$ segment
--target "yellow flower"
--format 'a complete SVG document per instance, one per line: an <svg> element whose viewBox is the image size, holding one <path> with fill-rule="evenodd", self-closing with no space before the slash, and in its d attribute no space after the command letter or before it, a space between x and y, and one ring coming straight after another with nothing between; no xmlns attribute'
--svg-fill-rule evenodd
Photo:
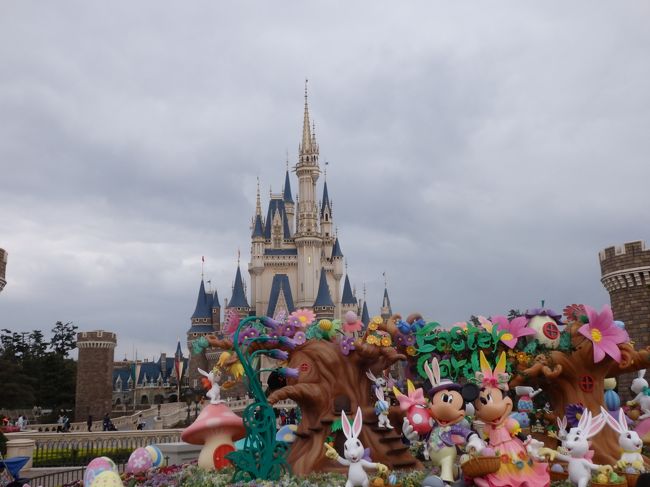
<svg viewBox="0 0 650 487"><path fill-rule="evenodd" d="M319 327L324 331L329 331L331 330L333 325L331 321L327 319L321 319L319 323Z"/></svg>
<svg viewBox="0 0 650 487"><path fill-rule="evenodd" d="M371 321L368 325L368 329L372 331L377 330L378 326L378 324Z"/></svg>
<svg viewBox="0 0 650 487"><path fill-rule="evenodd" d="M409 345L406 349L406 353L411 356L415 356L417 352L415 348L416 347L410 346Z"/></svg>
<svg viewBox="0 0 650 487"><path fill-rule="evenodd" d="M372 318L371 322L376 324L379 325L383 323L383 319L379 316L376 316Z"/></svg>
<svg viewBox="0 0 650 487"><path fill-rule="evenodd" d="M384 336L381 340L381 345L385 347L387 347L391 345L392 341L390 337L388 336Z"/></svg>
<svg viewBox="0 0 650 487"><path fill-rule="evenodd" d="M232 375L236 380L240 378L244 375L244 369L242 364L238 361L237 362L233 364L230 368L230 372Z"/></svg>
<svg viewBox="0 0 650 487"><path fill-rule="evenodd" d="M226 361L228 361L231 355L229 352L223 351L219 357L217 364L219 367L223 367L225 365Z"/></svg>
<svg viewBox="0 0 650 487"><path fill-rule="evenodd" d="M366 342L372 345L379 345L379 342L380 344L379 338L373 335L369 335L366 340Z"/></svg>
<svg viewBox="0 0 650 487"><path fill-rule="evenodd" d="M522 352L518 352L517 355L517 361L522 364L526 364L528 361L528 357L526 353Z"/></svg>

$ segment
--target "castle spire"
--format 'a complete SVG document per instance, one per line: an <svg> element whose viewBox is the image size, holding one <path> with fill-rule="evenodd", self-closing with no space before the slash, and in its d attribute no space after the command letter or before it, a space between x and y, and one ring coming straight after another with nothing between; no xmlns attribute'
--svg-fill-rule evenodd
<svg viewBox="0 0 650 487"><path fill-rule="evenodd" d="M324 268L321 268L319 286L318 290L317 297L314 303L314 307L329 307L333 308L334 304L332 300L328 283L327 284L326 272Z"/></svg>
<svg viewBox="0 0 650 487"><path fill-rule="evenodd" d="M301 154L312 153L312 136L310 124L308 101L308 92L307 85L309 80L305 79L304 109L303 131L302 138L302 143L300 149Z"/></svg>
<svg viewBox="0 0 650 487"><path fill-rule="evenodd" d="M349 279L347 273L346 273L343 292L341 302L341 304L346 305L357 305L357 300L352 291Z"/></svg>
<svg viewBox="0 0 650 487"><path fill-rule="evenodd" d="M320 214L322 219L324 217L326 210L329 210L330 216L331 218L331 204L329 198L328 191L327 182L325 179L323 189L323 193L321 206L321 210Z"/></svg>
<svg viewBox="0 0 650 487"><path fill-rule="evenodd" d="M257 177L257 185L256 204L256 215L260 215L261 217L261 208L260 189L260 184L259 177Z"/></svg>
<svg viewBox="0 0 650 487"><path fill-rule="evenodd" d="M285 203L289 203L293 204L294 202L292 197L290 181L288 168L287 168L285 176L285 181L284 185L283 198Z"/></svg>
<svg viewBox="0 0 650 487"><path fill-rule="evenodd" d="M241 274L239 262L239 257L238 259L238 265L235 280L234 286L233 287L231 299L228 304L228 308L250 308L245 294L243 282Z"/></svg>
<svg viewBox="0 0 650 487"><path fill-rule="evenodd" d="M191 318L193 322L198 319L207 318L211 318L212 314L210 306L208 305L208 301L206 293L203 279L201 279L195 310Z"/></svg>

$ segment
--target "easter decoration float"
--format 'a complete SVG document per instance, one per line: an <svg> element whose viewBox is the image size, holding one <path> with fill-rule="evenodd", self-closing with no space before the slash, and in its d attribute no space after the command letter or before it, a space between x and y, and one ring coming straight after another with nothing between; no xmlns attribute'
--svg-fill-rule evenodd
<svg viewBox="0 0 650 487"><path fill-rule="evenodd" d="M508 485L550 485L548 460L570 459L560 443L583 418L591 418L586 456L594 481L606 478L610 483L620 478L612 470L626 468L621 462L626 451L619 439L622 429L618 409L607 412L613 423L600 414L605 404L605 379L646 368L650 363L649 349L635 350L623 327L614 323L610 307L606 306L600 312L588 306L572 305L564 309L564 318L550 309L538 308L523 315L476 317L447 329L416 314L403 319L397 314L388 319L373 318L365 329L360 329L351 315L343 320L316 319L310 310L297 310L286 318L248 317L237 324L236 330L222 337L208 336L198 348L210 346L233 351L244 370L243 377L255 402L244 412L245 448L225 455L235 465L236 479L276 479L285 472L298 476L327 471L348 474L344 446L353 435L364 447L364 461L377 467L378 472L402 470L421 470L425 468L408 447L409 441L428 443L435 428L451 424L434 404L458 399L459 425L451 443L456 454L451 471L445 461L445 482L458 481L456 465L468 467L480 455L491 468L473 473L472 483L481 487ZM272 404L290 398L301 408L302 419L290 443L278 442ZM286 380L266 396L258 376L267 369L283 375ZM348 433L342 417L356 412L361 427ZM527 420L539 435L520 439L520 425ZM260 356L276 360L274 368L262 369ZM400 378L394 386L387 384L390 370ZM430 465L433 448L425 448L426 469ZM578 486L586 476L586 471L570 479ZM635 454L633 463L641 473L645 468ZM473 421L467 422L470 409L477 411ZM643 407L645 398L637 395L636 402ZM511 392L518 394L515 409ZM525 478L537 479L527 484Z"/></svg>

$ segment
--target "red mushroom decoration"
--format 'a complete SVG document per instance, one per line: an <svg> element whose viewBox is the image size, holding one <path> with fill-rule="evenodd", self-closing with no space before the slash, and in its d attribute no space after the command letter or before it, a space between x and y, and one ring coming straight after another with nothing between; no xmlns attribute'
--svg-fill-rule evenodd
<svg viewBox="0 0 650 487"><path fill-rule="evenodd" d="M198 462L199 467L207 470L222 469L231 463L224 455L234 450L234 442L244 437L246 433L242 418L233 413L224 403L219 404L209 404L202 410L195 422L183 431L181 438L184 442L197 445L204 445L199 455Z"/></svg>

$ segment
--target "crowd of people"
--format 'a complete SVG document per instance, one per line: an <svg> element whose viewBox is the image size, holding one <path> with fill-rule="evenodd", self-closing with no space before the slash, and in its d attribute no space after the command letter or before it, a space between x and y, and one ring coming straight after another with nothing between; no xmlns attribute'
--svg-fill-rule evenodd
<svg viewBox="0 0 650 487"><path fill-rule="evenodd" d="M7 416L3 416L2 421L2 427L18 427L21 431L26 429L29 424L29 421L27 417L23 415L19 415L18 418L12 419Z"/></svg>

